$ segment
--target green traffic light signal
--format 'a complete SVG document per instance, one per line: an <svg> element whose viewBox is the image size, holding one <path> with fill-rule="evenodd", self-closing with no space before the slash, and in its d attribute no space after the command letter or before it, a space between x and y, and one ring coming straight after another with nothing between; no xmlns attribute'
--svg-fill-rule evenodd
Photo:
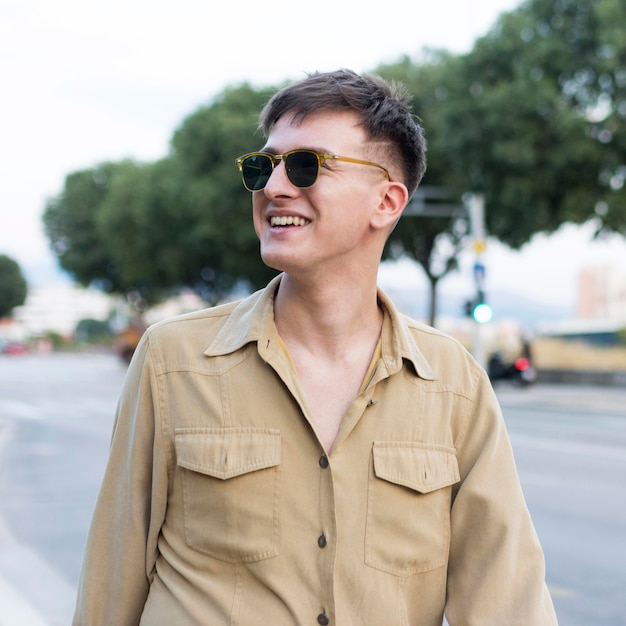
<svg viewBox="0 0 626 626"><path fill-rule="evenodd" d="M466 301L464 305L464 311L466 316L471 317L478 323L483 324L488 322L492 319L493 313L491 306L486 303L485 296L483 291L478 291L478 292L474 299Z"/></svg>
<svg viewBox="0 0 626 626"><path fill-rule="evenodd" d="M484 302L479 302L473 307L472 314L473 319L478 323L485 323L489 322L492 318L493 314L492 308L488 304Z"/></svg>

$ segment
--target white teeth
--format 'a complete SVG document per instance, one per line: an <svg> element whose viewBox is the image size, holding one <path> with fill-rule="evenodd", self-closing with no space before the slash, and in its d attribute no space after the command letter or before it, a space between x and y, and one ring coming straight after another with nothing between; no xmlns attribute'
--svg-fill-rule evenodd
<svg viewBox="0 0 626 626"><path fill-rule="evenodd" d="M301 218L297 216L272 216L270 219L270 224L273 226L285 226L289 225L298 226L302 226L309 222L305 218Z"/></svg>

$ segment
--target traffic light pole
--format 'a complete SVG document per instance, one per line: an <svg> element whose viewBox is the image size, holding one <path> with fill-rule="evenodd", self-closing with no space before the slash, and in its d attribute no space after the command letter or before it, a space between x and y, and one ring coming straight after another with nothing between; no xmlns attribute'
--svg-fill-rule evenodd
<svg viewBox="0 0 626 626"><path fill-rule="evenodd" d="M470 228L475 256L473 271L476 290L476 297L472 314L473 325L472 342L472 353L475 359L482 367L486 367L486 354L484 346L483 326L491 317L491 308L485 303L484 292L485 266L482 258L486 247L486 240L484 220L484 195L476 193L468 193L463 198L469 216Z"/></svg>

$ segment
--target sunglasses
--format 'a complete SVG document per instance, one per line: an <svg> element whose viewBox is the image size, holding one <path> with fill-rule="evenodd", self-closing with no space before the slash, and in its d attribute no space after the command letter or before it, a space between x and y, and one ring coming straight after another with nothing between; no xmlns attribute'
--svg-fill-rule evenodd
<svg viewBox="0 0 626 626"><path fill-rule="evenodd" d="M279 155L263 152L255 152L244 155L236 159L235 163L242 175L244 187L251 192L263 190L266 185L277 163L283 160L287 177L292 184L299 188L307 188L312 186L317 180L321 166L327 161L334 160L377 167L384 172L387 180L391 180L388 170L381 165L368 161L318 152L306 149L297 149Z"/></svg>

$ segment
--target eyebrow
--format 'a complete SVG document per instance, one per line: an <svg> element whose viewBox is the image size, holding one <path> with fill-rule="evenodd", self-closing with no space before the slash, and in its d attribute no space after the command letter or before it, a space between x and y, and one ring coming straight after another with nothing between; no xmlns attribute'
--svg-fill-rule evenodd
<svg viewBox="0 0 626 626"><path fill-rule="evenodd" d="M266 152L273 155L282 154L285 152L289 152L293 150L308 150L322 154L331 154L335 155L336 153L332 151L325 148L308 146L302 146L281 152L275 149L271 146L267 146L260 149L260 152Z"/></svg>

